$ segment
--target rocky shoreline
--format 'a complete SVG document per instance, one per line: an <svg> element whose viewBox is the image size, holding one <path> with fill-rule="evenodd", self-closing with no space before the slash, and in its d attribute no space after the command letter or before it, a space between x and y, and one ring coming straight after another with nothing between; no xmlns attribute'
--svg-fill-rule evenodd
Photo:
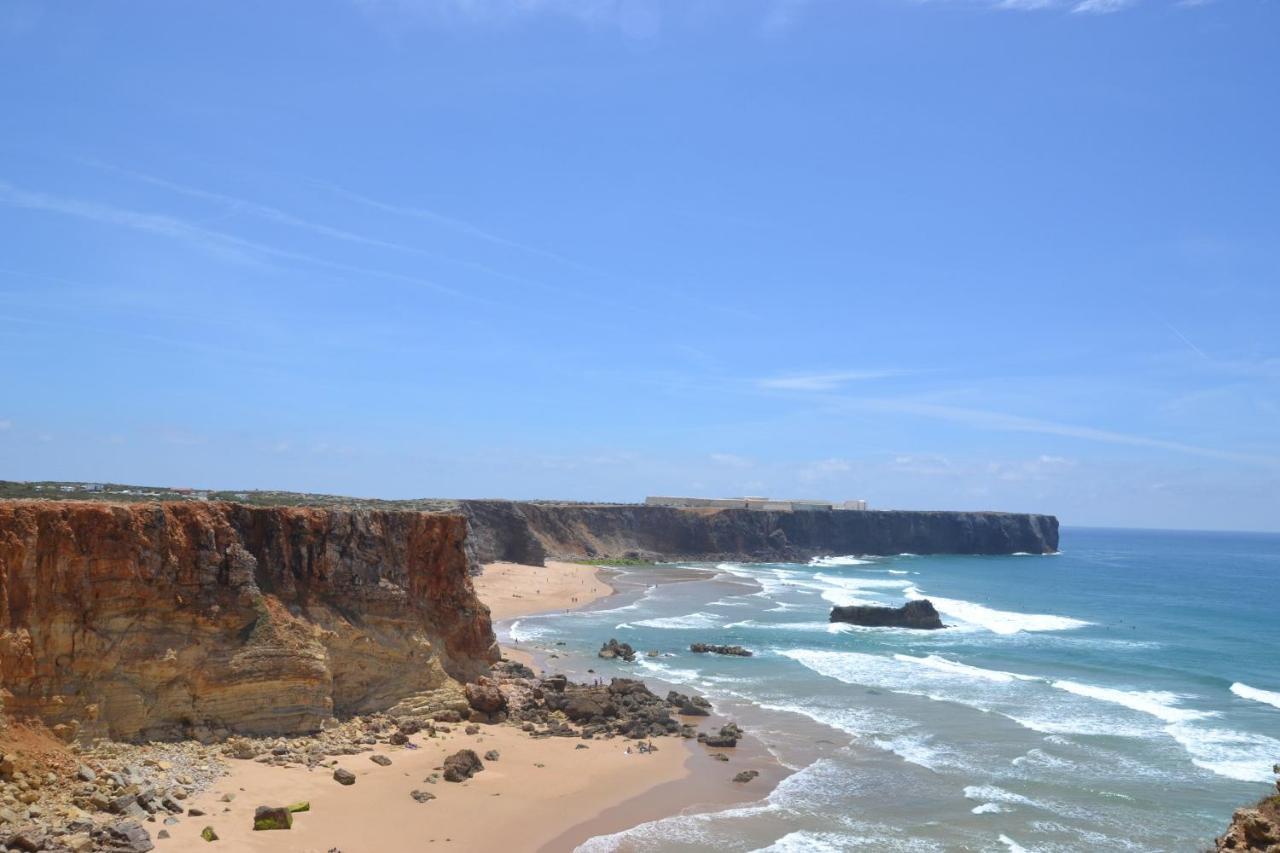
<svg viewBox="0 0 1280 853"><path fill-rule="evenodd" d="M704 698L672 692L660 698L639 680L615 678L608 683L575 684L562 675L539 677L521 663L503 660L477 681L466 686L465 699L441 703L438 697L402 703L390 712L357 716L309 735L288 737L232 737L220 743L181 742L132 744L101 740L88 746L62 745L36 727L10 726L44 739L45 751L25 751L0 757L0 853L143 853L154 848L153 836L163 839L183 825L190 836L206 823L208 816L188 802L224 777L232 761L247 761L278 768L299 767L333 772L334 784L353 784L356 777L343 767L381 744L413 750L423 743L465 729L465 734L478 734L483 727L500 726L517 729L529 738L575 738L585 743L620 738L634 743L637 752L657 751L656 738L695 739L716 748L734 747L742 733L735 724L701 732L691 720L707 716L709 705ZM491 751L483 759L469 750L460 750L423 782L463 781L500 756ZM286 822L277 812L291 807L284 803L265 803L271 814L257 819ZM414 790L419 803L436 798L429 790ZM296 804L300 812L310 804Z"/></svg>

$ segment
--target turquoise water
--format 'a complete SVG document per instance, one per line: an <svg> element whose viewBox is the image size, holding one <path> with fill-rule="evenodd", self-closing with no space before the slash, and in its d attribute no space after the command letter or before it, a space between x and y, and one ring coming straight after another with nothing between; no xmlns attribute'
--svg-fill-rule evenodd
<svg viewBox="0 0 1280 853"><path fill-rule="evenodd" d="M954 850L958 851L1201 850L1223 827L1233 809L1267 793L1280 748L1280 535L1067 529L1060 554L1048 556L836 557L807 564L719 564L690 581L666 583L671 567L623 570L619 594L588 611L522 619L499 632L560 656L549 664L570 674L633 675L700 692L764 740L778 759L797 771L768 797L747 806L655 822L585 844L583 850ZM831 626L825 619L833 604L897 604L914 597L930 597L951 628L935 632ZM614 664L593 657L601 641L613 636L661 656ZM757 653L748 659L692 655L686 648L694 640L743 644Z"/></svg>

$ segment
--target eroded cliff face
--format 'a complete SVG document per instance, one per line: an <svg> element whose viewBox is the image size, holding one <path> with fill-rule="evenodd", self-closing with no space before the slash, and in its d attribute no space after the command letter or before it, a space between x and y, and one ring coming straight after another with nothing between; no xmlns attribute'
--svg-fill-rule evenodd
<svg viewBox="0 0 1280 853"><path fill-rule="evenodd" d="M736 560L794 560L830 554L972 554L1051 553L1058 549L1058 522L1054 516L1015 513L882 511L766 512L730 509L691 509L626 505L563 505L493 501L464 501L460 504L472 527L472 559L479 563L492 561L541 562L542 557L579 558L637 557L657 559Z"/></svg>
<svg viewBox="0 0 1280 853"><path fill-rule="evenodd" d="M114 504L16 501L0 503L0 692L10 717L34 716L81 733L121 738L168 737L204 732L293 733L318 729L331 716L382 710L405 696L454 685L453 679L477 677L498 656L488 614L471 587L464 550L466 519L456 514L253 507L223 503Z"/></svg>

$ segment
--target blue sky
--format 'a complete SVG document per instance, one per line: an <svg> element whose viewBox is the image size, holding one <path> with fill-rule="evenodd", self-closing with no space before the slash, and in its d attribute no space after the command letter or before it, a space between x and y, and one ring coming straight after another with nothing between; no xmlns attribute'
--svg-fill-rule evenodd
<svg viewBox="0 0 1280 853"><path fill-rule="evenodd" d="M837 0L314 0L265 4L10 2L0 15L0 478L105 480L230 488L282 488L389 497L474 496L635 499L652 492L865 498L878 507L1053 511L1064 523L1280 530L1280 120L1280 8L1273 2Z"/></svg>

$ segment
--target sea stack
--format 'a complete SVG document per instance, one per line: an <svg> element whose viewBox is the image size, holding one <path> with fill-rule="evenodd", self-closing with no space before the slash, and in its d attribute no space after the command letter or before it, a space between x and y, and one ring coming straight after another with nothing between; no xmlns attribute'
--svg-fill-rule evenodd
<svg viewBox="0 0 1280 853"><path fill-rule="evenodd" d="M924 630L940 629L946 627L942 622L937 611L928 599L909 602L898 608L879 606L850 606L833 608L829 618L829 622L841 622L870 627L899 627Z"/></svg>

